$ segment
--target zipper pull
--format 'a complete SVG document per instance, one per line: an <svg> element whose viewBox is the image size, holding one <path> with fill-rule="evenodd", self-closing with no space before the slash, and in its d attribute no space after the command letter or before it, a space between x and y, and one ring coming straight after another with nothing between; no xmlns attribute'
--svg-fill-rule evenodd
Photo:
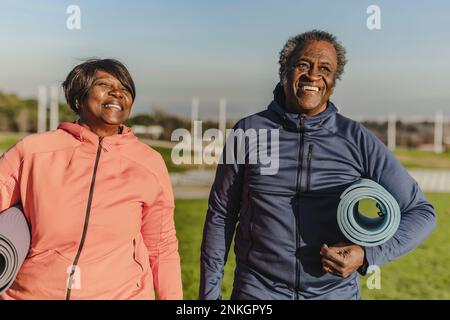
<svg viewBox="0 0 450 320"><path fill-rule="evenodd" d="M306 190L307 192L311 191L311 166L312 156L313 144L309 144L308 148L307 161L307 185Z"/></svg>
<svg viewBox="0 0 450 320"><path fill-rule="evenodd" d="M300 120L300 131L302 132L306 131L304 129L304 124L305 114L304 116L303 114L299 116Z"/></svg>
<svg viewBox="0 0 450 320"><path fill-rule="evenodd" d="M99 137L99 148L103 149L102 150L102 151L107 152L108 152L108 148L107 150L102 144L104 137Z"/></svg>
<svg viewBox="0 0 450 320"><path fill-rule="evenodd" d="M309 146L308 154L308 158L307 158L310 163L312 156L312 152L313 146L311 143Z"/></svg>

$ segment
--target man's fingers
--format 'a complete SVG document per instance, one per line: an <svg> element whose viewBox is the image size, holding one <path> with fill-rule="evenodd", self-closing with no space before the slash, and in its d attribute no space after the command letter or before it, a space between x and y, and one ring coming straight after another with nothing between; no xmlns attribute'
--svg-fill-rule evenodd
<svg viewBox="0 0 450 320"><path fill-rule="evenodd" d="M339 252L343 252L344 249L341 247L329 247L325 244L326 245L323 245L320 251L320 253L322 256L331 260L342 267L346 266L345 265L345 259L343 255L338 253Z"/></svg>
<svg viewBox="0 0 450 320"><path fill-rule="evenodd" d="M322 264L324 271L335 274L341 276L343 275L343 268L331 260L330 260L326 258L322 258Z"/></svg>

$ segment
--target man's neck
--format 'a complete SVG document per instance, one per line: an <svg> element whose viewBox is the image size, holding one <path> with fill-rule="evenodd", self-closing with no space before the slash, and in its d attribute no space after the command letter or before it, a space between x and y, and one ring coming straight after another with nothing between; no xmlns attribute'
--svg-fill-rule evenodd
<svg viewBox="0 0 450 320"><path fill-rule="evenodd" d="M285 102L283 106L287 112L299 114L300 116L311 117L318 115L325 111L328 103L326 103L319 107L312 109L304 109L300 107L294 106L296 107L289 106Z"/></svg>

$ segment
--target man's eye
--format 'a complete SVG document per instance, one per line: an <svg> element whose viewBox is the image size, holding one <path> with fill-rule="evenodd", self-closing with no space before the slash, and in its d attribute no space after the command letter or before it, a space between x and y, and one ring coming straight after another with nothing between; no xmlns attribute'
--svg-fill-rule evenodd
<svg viewBox="0 0 450 320"><path fill-rule="evenodd" d="M297 63L297 68L301 69L302 70L308 69L309 65L308 67L308 64L304 63L299 63L298 65Z"/></svg>
<svg viewBox="0 0 450 320"><path fill-rule="evenodd" d="M321 72L328 73L330 72L330 69L326 67L322 67L320 68Z"/></svg>

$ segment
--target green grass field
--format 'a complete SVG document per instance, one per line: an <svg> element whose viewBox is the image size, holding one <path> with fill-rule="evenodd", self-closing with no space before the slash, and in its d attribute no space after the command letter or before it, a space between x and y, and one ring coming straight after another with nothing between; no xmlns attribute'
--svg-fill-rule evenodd
<svg viewBox="0 0 450 320"><path fill-rule="evenodd" d="M394 150L394 154L400 161L405 168L410 169L414 168L416 169L420 168L427 169L450 169L450 151L445 152L441 154L436 154L432 152L422 151L418 150L400 149Z"/></svg>
<svg viewBox="0 0 450 320"><path fill-rule="evenodd" d="M381 289L375 289L369 290L366 285L367 276L361 277L362 299L450 299L450 256L450 196L446 194L436 194L427 194L428 200L433 203L437 212L438 226L429 238L414 251L386 265L381 268ZM207 205L207 200L177 200L176 205L175 216L177 232L179 240L179 247L182 264L182 271L184 290L185 299L197 299L199 282L199 264L200 248L203 226ZM225 269L225 275L223 285L223 298L228 299L231 293L234 267L234 253L230 251L229 259Z"/></svg>

